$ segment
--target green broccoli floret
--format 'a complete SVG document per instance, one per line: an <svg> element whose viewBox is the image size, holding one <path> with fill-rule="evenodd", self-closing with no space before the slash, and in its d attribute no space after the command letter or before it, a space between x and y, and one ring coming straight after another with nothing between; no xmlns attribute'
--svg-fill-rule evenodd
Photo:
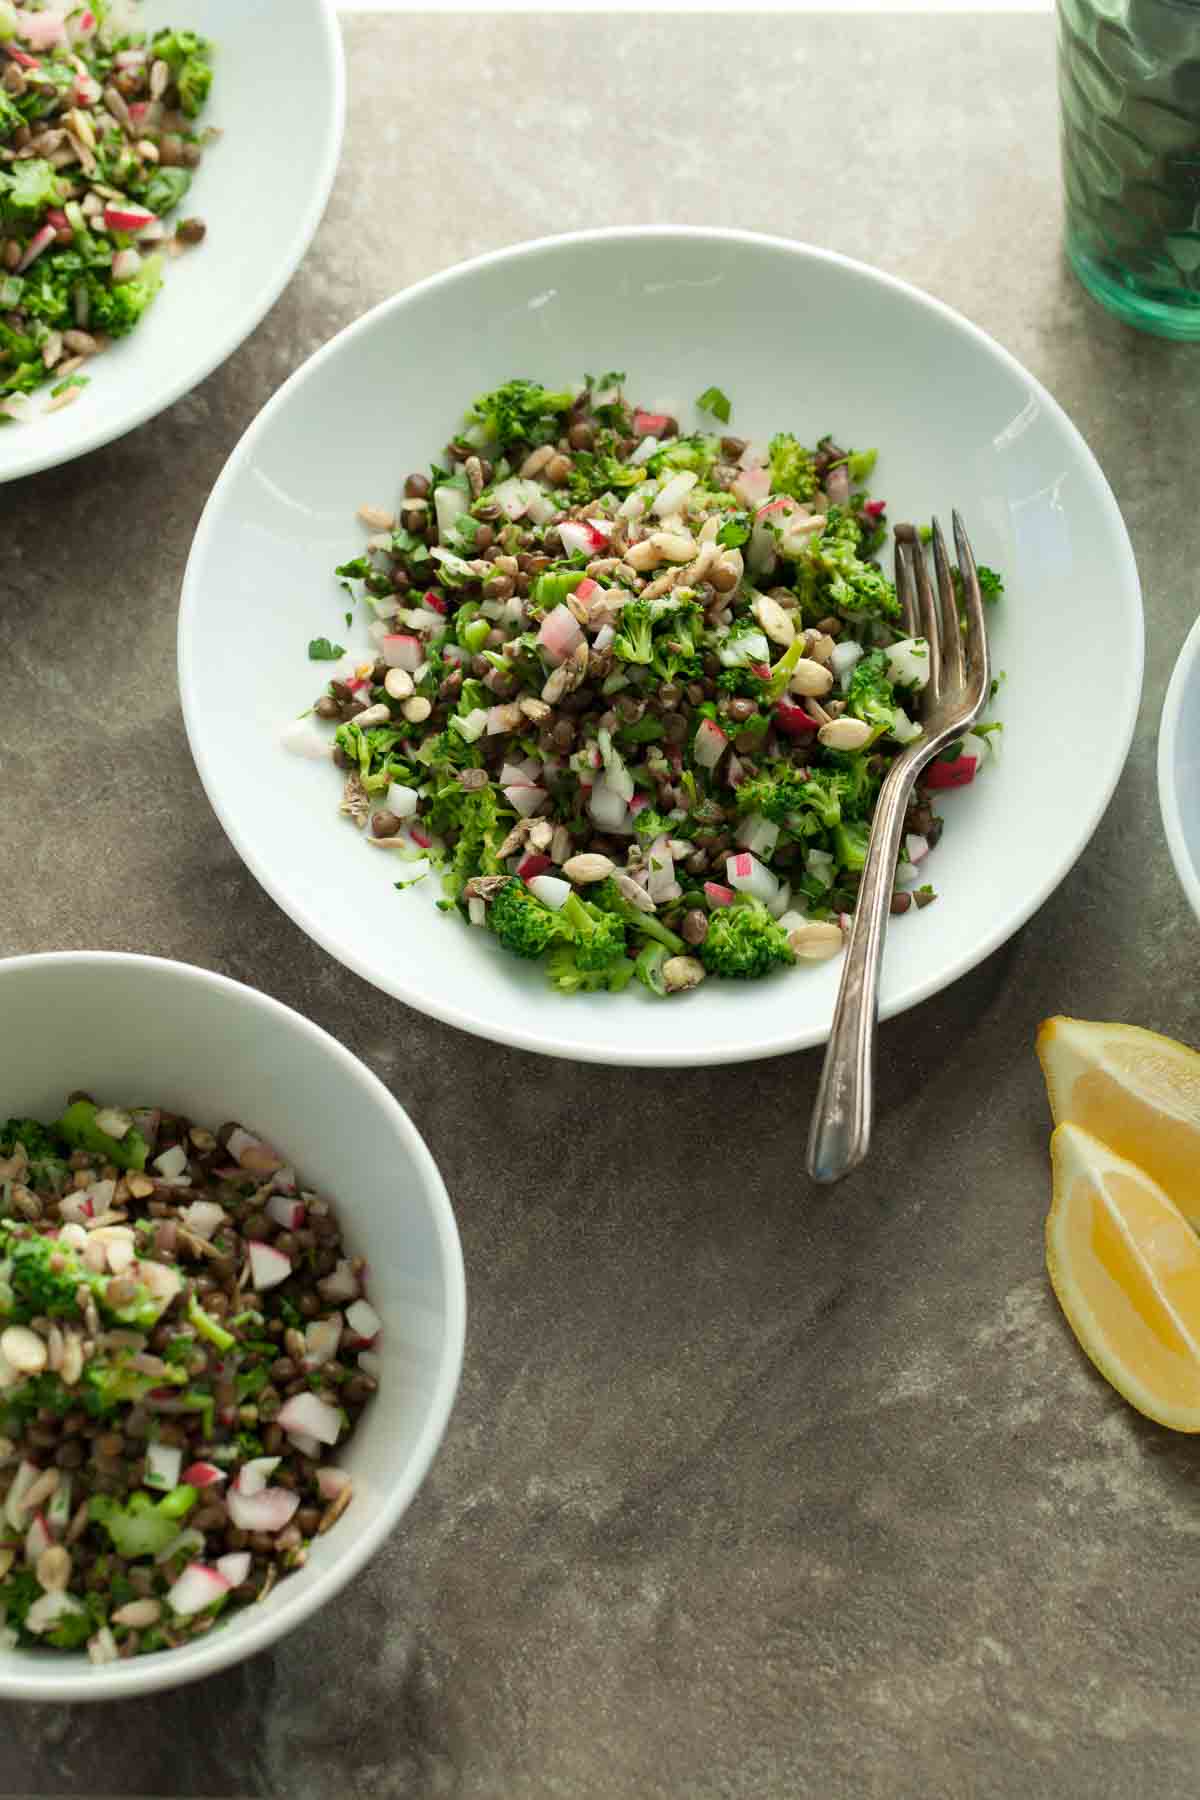
<svg viewBox="0 0 1200 1800"><path fill-rule="evenodd" d="M572 501L577 504L586 503L608 492L624 493L646 480L646 471L640 466L622 462L610 452L574 452L569 488Z"/></svg>
<svg viewBox="0 0 1200 1800"><path fill-rule="evenodd" d="M641 911L621 894L612 876L589 888L589 905L612 914L639 935L659 942L673 954L683 953L685 947L683 939L660 922L654 914Z"/></svg>
<svg viewBox="0 0 1200 1800"><path fill-rule="evenodd" d="M148 1493L137 1491L123 1505L110 1495L94 1494L89 1504L89 1518L106 1531L118 1555L130 1559L158 1555L179 1533L184 1519L199 1497L198 1490L189 1484L180 1484L155 1502Z"/></svg>
<svg viewBox="0 0 1200 1800"><path fill-rule="evenodd" d="M658 997L665 997L666 991L662 968L670 953L664 945L656 941L650 941L640 951L635 964L635 973L638 980Z"/></svg>
<svg viewBox="0 0 1200 1800"><path fill-rule="evenodd" d="M626 943L624 923L616 914L583 900L578 894L572 893L558 913L564 933L574 950L579 968L590 971L605 969L617 958L625 957Z"/></svg>
<svg viewBox="0 0 1200 1800"><path fill-rule="evenodd" d="M129 191L160 218L172 211L188 193L192 178L190 170L180 167L156 167L142 184L129 184Z"/></svg>
<svg viewBox="0 0 1200 1800"><path fill-rule="evenodd" d="M0 216L15 232L27 228L36 222L47 208L59 205L62 197L62 184L50 162L38 157L12 163L7 172L0 172Z"/></svg>
<svg viewBox="0 0 1200 1800"><path fill-rule="evenodd" d="M624 955L613 958L599 967L589 968L582 966L574 947L568 944L560 944L551 949L547 957L547 969L552 985L562 993L606 991L622 992L636 972L634 962Z"/></svg>
<svg viewBox="0 0 1200 1800"><path fill-rule="evenodd" d="M769 973L774 966L795 962L787 934L759 900L742 895L733 905L717 908L710 914L707 934L698 952L708 973L739 979L757 979Z"/></svg>
<svg viewBox="0 0 1200 1800"><path fill-rule="evenodd" d="M827 599L836 611L861 617L871 617L900 622L902 615L895 589L889 578L874 565L853 559L851 563L834 574L827 589Z"/></svg>
<svg viewBox="0 0 1200 1800"><path fill-rule="evenodd" d="M893 687L887 675L888 659L884 651L876 649L860 659L852 673L847 695L847 706L850 713L871 726L877 735L889 730L895 721L896 712Z"/></svg>
<svg viewBox="0 0 1200 1800"><path fill-rule="evenodd" d="M661 601L651 604L658 631L652 646L652 672L663 682L687 681L698 678L703 672L700 658L704 627L703 610L697 602L675 599L665 607Z"/></svg>
<svg viewBox="0 0 1200 1800"><path fill-rule="evenodd" d="M497 850L507 832L496 790L490 786L476 790L464 790L456 780L438 791L430 812L430 824L439 835L453 826L459 833L449 868L443 876L443 891L449 899L459 900L469 879L476 875L496 875L504 872Z"/></svg>
<svg viewBox="0 0 1200 1800"><path fill-rule="evenodd" d="M731 696L749 698L757 701L771 697L771 684L769 678L755 672L756 665L746 664L723 669L716 678L716 686L719 693Z"/></svg>
<svg viewBox="0 0 1200 1800"><path fill-rule="evenodd" d="M652 806L646 806L635 815L633 821L635 831L640 838L646 841L651 841L663 835L670 836L677 830L675 823L662 815Z"/></svg>
<svg viewBox="0 0 1200 1800"><path fill-rule="evenodd" d="M542 904L520 878L514 876L496 892L488 908L488 925L505 949L523 958L534 959L541 956L552 943L562 940L565 934L560 915Z"/></svg>
<svg viewBox="0 0 1200 1800"><path fill-rule="evenodd" d="M695 472L703 479L712 470L720 455L719 437L698 433L672 439L648 458L644 466L650 475L657 476L669 470L686 470Z"/></svg>
<svg viewBox="0 0 1200 1800"><path fill-rule="evenodd" d="M21 1633L27 1642L46 1644L56 1649L71 1650L80 1648L104 1621L103 1601L97 1593L81 1598L71 1593L65 1597L66 1610L61 1612L49 1630L36 1633L29 1631L27 1620L30 1610L44 1595L33 1569L18 1567L0 1586L0 1605L5 1623L12 1629Z"/></svg>
<svg viewBox="0 0 1200 1800"><path fill-rule="evenodd" d="M134 329L162 286L165 263L163 257L156 254L145 259L136 274L129 280L116 284L101 281L90 271L87 282L90 308L90 327L117 338L126 335Z"/></svg>
<svg viewBox="0 0 1200 1800"><path fill-rule="evenodd" d="M769 445L771 491L776 494L790 496L800 501L808 500L816 492L817 482L813 456L792 434L780 433L771 439Z"/></svg>
<svg viewBox="0 0 1200 1800"><path fill-rule="evenodd" d="M839 867L852 872L861 872L865 866L867 850L870 836L870 823L864 820L840 822L833 830L834 856Z"/></svg>
<svg viewBox="0 0 1200 1800"><path fill-rule="evenodd" d="M98 1155L119 1168L141 1172L145 1169L149 1147L141 1133L132 1125L121 1138L115 1138L102 1131L96 1123L99 1108L92 1102L81 1100L71 1104L55 1125L56 1132L71 1148Z"/></svg>
<svg viewBox="0 0 1200 1800"><path fill-rule="evenodd" d="M517 378L476 399L468 422L483 422L489 439L503 448L517 442L538 446L554 441L559 435L558 416L570 410L574 397L569 390L551 391L531 380Z"/></svg>
<svg viewBox="0 0 1200 1800"><path fill-rule="evenodd" d="M40 1315L71 1318L79 1312L76 1295L80 1287L87 1287L100 1307L110 1318L139 1329L152 1329L164 1309L162 1301L154 1299L145 1285L139 1282L134 1299L114 1308L107 1299L108 1276L88 1268L75 1252L52 1236L18 1237L9 1230L0 1232L0 1249L10 1262L8 1282L14 1297L13 1316L25 1320Z"/></svg>
<svg viewBox="0 0 1200 1800"><path fill-rule="evenodd" d="M875 565L861 560L857 554L863 534L851 513L833 506L827 515L825 528L802 554L797 563L797 592L808 617L832 610L852 615L858 620L869 616L900 623L901 609L892 583Z"/></svg>
<svg viewBox="0 0 1200 1800"><path fill-rule="evenodd" d="M620 629L612 645L614 654L627 662L646 665L653 660L653 619L651 603L640 599L626 601L620 615Z"/></svg>
<svg viewBox="0 0 1200 1800"><path fill-rule="evenodd" d="M737 806L742 813L759 815L780 824L809 803L808 787L811 777L810 770L781 761L762 766L757 774L741 783L736 792ZM841 814L835 809L833 823Z"/></svg>
<svg viewBox="0 0 1200 1800"><path fill-rule="evenodd" d="M27 1183L36 1189L60 1193L66 1188L69 1171L62 1146L48 1130L37 1121L29 1119L9 1119L0 1130L0 1157L12 1157L19 1142L23 1146L28 1160Z"/></svg>
<svg viewBox="0 0 1200 1800"><path fill-rule="evenodd" d="M179 93L181 109L188 118L195 118L203 107L211 86L213 74L210 62L212 46L207 40L190 31L165 30L156 34L152 42L153 56L167 63Z"/></svg>

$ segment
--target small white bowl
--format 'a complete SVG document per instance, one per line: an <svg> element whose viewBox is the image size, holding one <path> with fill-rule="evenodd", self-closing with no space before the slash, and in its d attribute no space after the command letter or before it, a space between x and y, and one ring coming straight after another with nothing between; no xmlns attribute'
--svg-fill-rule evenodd
<svg viewBox="0 0 1200 1800"><path fill-rule="evenodd" d="M146 0L143 15L147 30L182 24L215 42L213 94L198 123L220 127L224 136L207 151L180 212L204 218L209 230L203 246L169 264L162 290L136 330L86 367L89 383L76 404L47 416L42 413L50 388L35 393L30 421L0 429L0 483L67 462L125 434L181 398L231 355L273 306L306 253L324 212L339 160L345 113L344 55L333 0Z"/></svg>
<svg viewBox="0 0 1200 1800"><path fill-rule="evenodd" d="M1181 884L1195 915L1200 919L1200 619L1196 620L1187 636L1174 667L1162 709L1158 742L1157 773L1160 808L1169 850Z"/></svg>
<svg viewBox="0 0 1200 1800"><path fill-rule="evenodd" d="M199 1679L266 1647L334 1596L380 1546L414 1497L444 1433L460 1376L465 1326L464 1276L459 1239L446 1191L432 1158L404 1110L375 1076L336 1040L292 1010L245 986L199 968L153 957L80 951L0 960L0 1116L54 1117L77 1087L111 1100L159 1102L212 1126L236 1117L286 1152L306 1179L336 1202L348 1245L370 1261L369 1295L384 1321L380 1389L339 1461L352 1473L356 1493L338 1526L314 1542L307 1567L282 1581L268 1598L182 1648L93 1668L84 1654L26 1650L0 1652L0 1698L64 1703L129 1698Z"/></svg>
<svg viewBox="0 0 1200 1800"><path fill-rule="evenodd" d="M429 464L476 394L518 374L560 385L611 369L625 370L630 398L694 426L696 397L714 382L733 400L732 431L760 440L782 429L880 451L871 486L897 521L961 512L979 558L1003 573L1008 591L988 615L994 670L1005 677L995 711L1005 726L1000 754L969 789L942 797L946 834L927 864L939 903L895 922L887 942L880 1001L887 1017L938 991L989 954L1037 910L1085 847L1126 760L1142 684L1142 617L1136 565L1116 503L1088 447L1050 395L1003 349L943 304L880 272L811 246L735 232L649 226L548 239L488 255L408 289L344 331L295 373L249 428L221 474L198 528L185 578L179 637L180 694L193 754L209 797L245 863L299 926L354 971L409 1004L453 1025L528 1049L597 1062L667 1066L731 1062L799 1049L827 1038L841 960L748 983L713 981L680 998L660 1002L641 990L566 998L549 987L543 969L503 954L491 937L437 911L435 879L397 895L397 869L339 817L337 771L287 754L280 738L323 688L322 666L306 661L306 641L327 634L366 652L365 624L345 625L346 602L331 571L365 543L358 505L396 506L405 474Z"/></svg>

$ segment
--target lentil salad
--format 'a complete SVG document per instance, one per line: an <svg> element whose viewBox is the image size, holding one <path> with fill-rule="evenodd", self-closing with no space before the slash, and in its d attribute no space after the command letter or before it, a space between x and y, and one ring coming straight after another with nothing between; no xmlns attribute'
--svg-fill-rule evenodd
<svg viewBox="0 0 1200 1800"><path fill-rule="evenodd" d="M442 869L443 905L486 929L517 956L540 959L560 992L622 990L635 975L656 996L691 990L710 975L754 979L788 963L820 961L840 951L865 857L875 799L891 758L922 729L913 714L929 669L925 641L905 635L895 588L874 559L887 536L886 505L867 491L876 453L847 451L825 435L810 449L786 431L761 444L729 434L730 402L714 387L700 397L701 428L684 433L674 417L629 404L618 373L556 391L519 378L478 399L431 475L409 474L398 508L362 506L368 546L335 572L369 615L367 657L321 637L309 643L310 659L338 663L312 714L335 728L329 743L302 722L285 739L299 754L330 755L343 774L341 812L400 863L401 889ZM973 779L994 726L981 726L925 771L911 804L892 906L897 915L936 897L917 869L942 833L932 795ZM985 568L980 583L994 600L1003 583Z"/></svg>
<svg viewBox="0 0 1200 1800"><path fill-rule="evenodd" d="M200 218L183 218L172 231L166 221L184 201L210 135L196 126L212 85L211 44L193 32L168 28L149 34L139 26L140 8L130 0L0 0L0 424L29 419L32 392L51 382L47 412L77 401L89 378L81 372L94 356L135 329L161 288L166 258L204 240L205 226Z"/></svg>
<svg viewBox="0 0 1200 1800"><path fill-rule="evenodd" d="M303 1186L277 1152L235 1123L214 1132L158 1109L104 1106L76 1093L54 1125L14 1118L0 1129L0 1622L8 1645L86 1650L97 1664L180 1645L270 1592L275 1582L304 1565L309 1541L335 1524L353 1498L350 1477L328 1459L347 1439L377 1386L379 1319L363 1295L364 1264L344 1252L333 1207Z"/></svg>

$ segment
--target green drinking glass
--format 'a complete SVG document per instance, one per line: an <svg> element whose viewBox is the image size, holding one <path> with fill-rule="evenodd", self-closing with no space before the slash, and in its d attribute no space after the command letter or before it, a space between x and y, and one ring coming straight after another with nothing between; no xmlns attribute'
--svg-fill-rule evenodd
<svg viewBox="0 0 1200 1800"><path fill-rule="evenodd" d="M1082 285L1105 307L1130 325L1170 338L1200 341L1200 0L1057 0L1059 89L1067 256Z"/></svg>

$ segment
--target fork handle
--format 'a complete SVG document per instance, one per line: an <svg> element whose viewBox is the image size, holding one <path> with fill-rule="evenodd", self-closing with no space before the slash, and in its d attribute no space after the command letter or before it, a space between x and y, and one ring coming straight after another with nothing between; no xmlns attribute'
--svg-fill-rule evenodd
<svg viewBox="0 0 1200 1800"><path fill-rule="evenodd" d="M847 947L840 986L810 1128L807 1157L808 1173L819 1183L834 1183L863 1161L869 1147L873 1117L879 976L894 874L907 804L923 762L903 757L894 764L881 787Z"/></svg>

